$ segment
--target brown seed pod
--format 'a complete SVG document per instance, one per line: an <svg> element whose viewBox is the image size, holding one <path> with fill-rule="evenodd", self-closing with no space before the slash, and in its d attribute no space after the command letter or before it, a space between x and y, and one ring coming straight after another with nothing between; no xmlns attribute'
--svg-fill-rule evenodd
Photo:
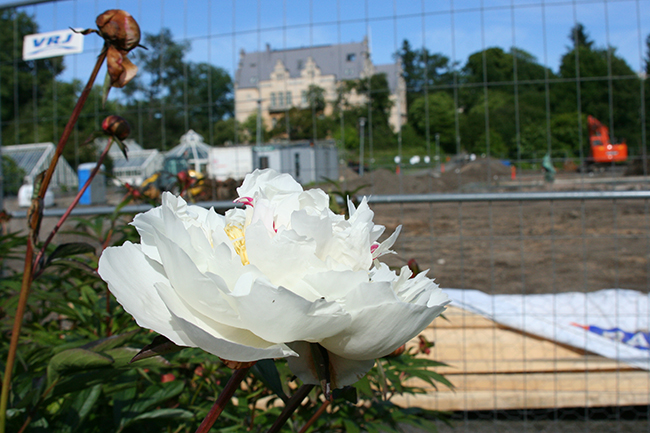
<svg viewBox="0 0 650 433"><path fill-rule="evenodd" d="M139 26L133 17L127 11L116 9L106 11L97 17L96 24L102 37L117 49L128 52L138 46L140 41L140 30Z"/></svg>

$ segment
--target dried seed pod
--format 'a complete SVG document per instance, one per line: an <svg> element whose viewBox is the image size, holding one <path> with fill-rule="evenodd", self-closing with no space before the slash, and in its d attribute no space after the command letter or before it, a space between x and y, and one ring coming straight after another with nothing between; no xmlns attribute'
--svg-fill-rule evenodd
<svg viewBox="0 0 650 433"><path fill-rule="evenodd" d="M140 30L139 26L133 17L127 11L116 9L106 11L97 17L96 22L100 35L107 41L117 49L128 52L138 46L140 41Z"/></svg>

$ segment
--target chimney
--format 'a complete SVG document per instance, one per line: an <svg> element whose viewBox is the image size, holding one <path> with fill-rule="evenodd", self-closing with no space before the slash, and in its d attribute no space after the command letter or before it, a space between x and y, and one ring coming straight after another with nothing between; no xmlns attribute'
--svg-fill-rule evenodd
<svg viewBox="0 0 650 433"><path fill-rule="evenodd" d="M271 49L271 47L270 43L266 43L266 49L267 53L270 53Z"/></svg>

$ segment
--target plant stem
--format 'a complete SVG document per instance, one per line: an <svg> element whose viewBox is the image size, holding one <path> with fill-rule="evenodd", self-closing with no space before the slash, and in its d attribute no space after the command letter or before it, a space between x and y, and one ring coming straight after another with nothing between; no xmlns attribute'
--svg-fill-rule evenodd
<svg viewBox="0 0 650 433"><path fill-rule="evenodd" d="M291 397L287 402L283 410L276 420L267 433L275 433L279 432L282 427L293 413L301 404L305 397L310 393L314 386L315 385L302 385Z"/></svg>
<svg viewBox="0 0 650 433"><path fill-rule="evenodd" d="M217 400L210 410L208 414L196 431L196 433L207 433L215 422L225 407L232 397L234 393L238 388L240 383L247 376L250 367L234 370L233 374L219 396Z"/></svg>
<svg viewBox="0 0 650 433"><path fill-rule="evenodd" d="M34 213L29 219L30 229L30 239L27 243L24 270L20 294L13 326L10 345L7 357L0 398L0 433L5 433L6 421L6 414L9 392L20 332L24 313L33 277L32 271L33 267L34 249L33 241L38 238L38 221L42 213L42 202L52 177L59 158L72 132L91 90L100 69L106 57L107 52L106 45L98 57L94 68L89 79L76 104L57 146L55 153L42 181L38 194L38 200L32 200L32 206L36 205Z"/></svg>
<svg viewBox="0 0 650 433"><path fill-rule="evenodd" d="M300 433L305 433L313 424L325 411L330 404L332 400L326 400L317 411L309 420L303 427L299 432Z"/></svg>
<svg viewBox="0 0 650 433"><path fill-rule="evenodd" d="M61 217L45 241L36 257L33 267L33 271L36 277L37 276L36 271L38 269L39 263L52 239L60 229L78 203L96 175L99 171L104 160L113 142L112 137L109 137L107 145L100 156L96 165L89 175L89 176L85 183L78 192L74 199L65 212Z"/></svg>

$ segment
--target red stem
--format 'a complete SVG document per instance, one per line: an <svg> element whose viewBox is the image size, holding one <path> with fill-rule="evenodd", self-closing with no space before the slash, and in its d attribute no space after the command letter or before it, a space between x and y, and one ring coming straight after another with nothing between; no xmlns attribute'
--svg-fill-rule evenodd
<svg viewBox="0 0 650 433"><path fill-rule="evenodd" d="M210 410L208 414L196 431L196 433L207 433L216 421L223 410L232 397L234 393L238 388L240 383L246 376L251 367L245 368L234 370L233 374L219 396L217 400Z"/></svg>
<svg viewBox="0 0 650 433"><path fill-rule="evenodd" d="M309 420L303 427L299 432L300 433L305 433L313 424L325 411L330 404L332 400L326 400L317 411Z"/></svg>
<svg viewBox="0 0 650 433"><path fill-rule="evenodd" d="M6 413L8 402L9 392L19 337L21 331L23 317L33 277L33 265L34 249L33 242L38 236L38 222L42 213L41 205L34 207L34 211L29 220L30 239L27 243L23 276L20 294L13 326L10 345L5 366L5 372L2 382L2 388L0 396L0 433L4 433L6 425ZM97 60L90 77L76 104L60 139L53 157L42 181L37 200L32 200L32 204L42 202L54 172L55 167L66 143L70 136L91 90L100 69L106 57L107 51L105 46Z"/></svg>
<svg viewBox="0 0 650 433"><path fill-rule="evenodd" d="M275 433L279 432L282 427L290 417L293 413L301 404L305 397L310 393L314 386L315 385L302 385L291 397L287 402L283 410L269 430L268 429L267 433Z"/></svg>
<svg viewBox="0 0 650 433"><path fill-rule="evenodd" d="M33 267L33 272L36 273L39 263L45 252L47 247L51 242L53 238L60 229L80 200L82 196L89 186L96 175L99 171L104 160L113 142L112 137L109 137L107 145L100 156L96 165L83 186L78 192L74 199L48 236L36 257Z"/></svg>

